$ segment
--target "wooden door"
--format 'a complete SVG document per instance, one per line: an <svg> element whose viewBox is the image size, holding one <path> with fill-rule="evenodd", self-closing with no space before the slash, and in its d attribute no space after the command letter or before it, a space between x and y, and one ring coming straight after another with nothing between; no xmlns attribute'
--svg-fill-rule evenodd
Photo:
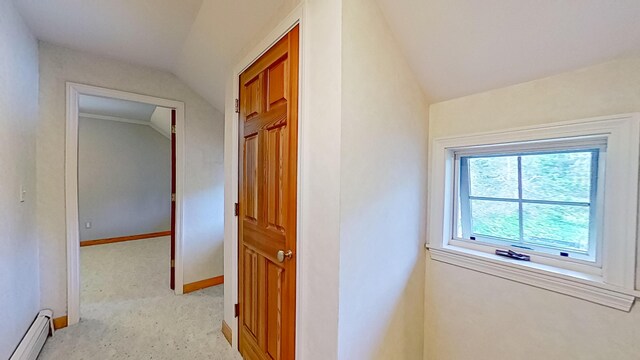
<svg viewBox="0 0 640 360"><path fill-rule="evenodd" d="M245 359L294 359L295 347L296 248L298 93L299 30L297 26L240 75L239 162L239 349Z"/></svg>
<svg viewBox="0 0 640 360"><path fill-rule="evenodd" d="M171 188L171 253L170 286L171 290L175 290L175 248L176 244L175 233L176 197L176 135L175 131L176 125L176 110L172 108L171 113Z"/></svg>

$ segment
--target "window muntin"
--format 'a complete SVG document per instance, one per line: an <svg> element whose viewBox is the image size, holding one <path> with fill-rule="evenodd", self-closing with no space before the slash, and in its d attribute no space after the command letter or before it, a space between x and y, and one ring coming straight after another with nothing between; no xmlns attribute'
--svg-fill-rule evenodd
<svg viewBox="0 0 640 360"><path fill-rule="evenodd" d="M468 150L455 155L457 198L455 202L457 214L454 230L455 238L459 240L515 247L517 251L596 263L597 259L598 190L599 167L605 148L603 144L594 144L570 148L520 149L516 146L510 151L492 152L485 150L477 155Z"/></svg>

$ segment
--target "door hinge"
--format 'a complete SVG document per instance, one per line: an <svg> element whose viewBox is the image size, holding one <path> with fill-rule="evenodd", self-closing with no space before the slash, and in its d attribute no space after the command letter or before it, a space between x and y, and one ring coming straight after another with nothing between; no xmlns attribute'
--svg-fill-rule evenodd
<svg viewBox="0 0 640 360"><path fill-rule="evenodd" d="M234 306L234 317L238 317L239 315L239 305L237 302Z"/></svg>
<svg viewBox="0 0 640 360"><path fill-rule="evenodd" d="M177 194L173 193L171 195L171 201L174 202L176 201L176 195Z"/></svg>
<svg viewBox="0 0 640 360"><path fill-rule="evenodd" d="M172 125L171 128L171 132L172 134L176 134L176 125Z"/></svg>
<svg viewBox="0 0 640 360"><path fill-rule="evenodd" d="M235 216L239 216L239 203L235 203L234 206L234 212Z"/></svg>
<svg viewBox="0 0 640 360"><path fill-rule="evenodd" d="M175 266L175 261L173 258L171 261L171 267L174 268Z"/></svg>
<svg viewBox="0 0 640 360"><path fill-rule="evenodd" d="M235 99L235 113L240 113L240 106L239 99Z"/></svg>

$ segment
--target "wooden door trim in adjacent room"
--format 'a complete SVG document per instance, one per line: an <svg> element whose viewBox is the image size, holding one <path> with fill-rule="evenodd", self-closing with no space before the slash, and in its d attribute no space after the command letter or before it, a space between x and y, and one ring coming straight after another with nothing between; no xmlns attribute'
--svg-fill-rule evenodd
<svg viewBox="0 0 640 360"><path fill-rule="evenodd" d="M105 97L149 104L176 110L176 172L175 187L176 199L175 234L176 238L175 247L175 294L183 294L183 226L185 147L185 106L184 102L82 84L66 82L66 122L65 145L65 203L66 229L67 275L67 316L69 325L75 325L80 320L80 251L78 193L78 104L80 95L87 95Z"/></svg>
<svg viewBox="0 0 640 360"><path fill-rule="evenodd" d="M238 128L238 192L239 200L238 223L238 297L239 301L238 348L246 359L294 359L296 348L297 283L298 186L299 48L299 25L296 25L239 75Z"/></svg>
<svg viewBox="0 0 640 360"><path fill-rule="evenodd" d="M80 247L99 245L121 242L146 239L166 236L170 236L172 233L171 229L168 231L164 231L151 233L131 235L125 236L106 238L88 240L84 240L80 242Z"/></svg>

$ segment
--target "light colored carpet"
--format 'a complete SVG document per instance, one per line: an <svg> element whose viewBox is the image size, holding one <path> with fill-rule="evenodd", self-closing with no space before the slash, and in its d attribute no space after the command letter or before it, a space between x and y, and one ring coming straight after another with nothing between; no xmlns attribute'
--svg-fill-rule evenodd
<svg viewBox="0 0 640 360"><path fill-rule="evenodd" d="M54 337L47 341L39 359L71 360L132 359L241 359L238 353L231 348L220 332L223 310L223 287L218 286L179 296L175 295L169 288L169 270L170 242L169 237L158 238L86 247L81 248L81 320L79 324L57 331Z"/></svg>

